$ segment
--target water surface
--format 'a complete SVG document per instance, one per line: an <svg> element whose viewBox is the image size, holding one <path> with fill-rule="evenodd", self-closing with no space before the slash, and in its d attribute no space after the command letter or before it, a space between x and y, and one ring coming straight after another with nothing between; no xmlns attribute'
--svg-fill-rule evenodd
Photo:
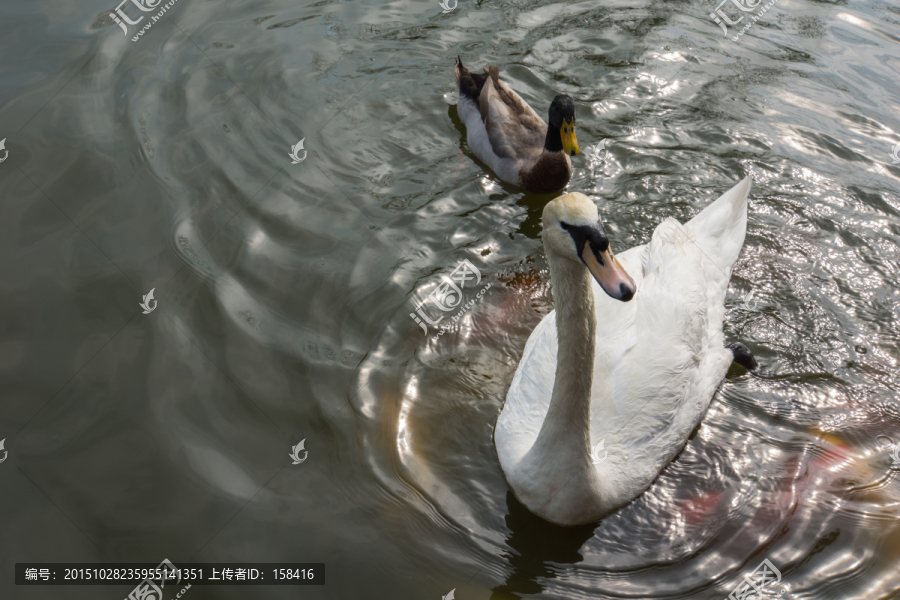
<svg viewBox="0 0 900 600"><path fill-rule="evenodd" d="M13 2L0 9L0 131L10 155L0 166L4 402L0 418L11 459L1 465L3 529L0 568L4 598L124 598L128 588L14 588L11 564L28 561L306 561L327 563L326 587L252 587L253 598L439 598L455 588L455 598L724 598L766 558L783 576L767 593L797 599L900 599L900 485L888 446L899 442L900 170L889 154L900 138L900 9L885 2L839 3L779 0L735 42L709 18L713 2L470 2L444 14L436 2L179 1L135 43L108 16L111 2ZM498 63L503 78L543 115L558 92L575 98L580 148L569 187L596 200L617 252L646 241L663 218L687 220L746 175L753 179L747 238L726 298L725 338L746 342L763 365L762 378L732 369L685 449L642 497L595 525L565 529L546 524L519 505L508 491L492 443L493 427L529 333L554 306L539 233L541 209L554 195L527 194L498 180L468 149L456 109L452 64L458 54L470 69ZM408 313L463 259L472 262L490 288L444 336L425 335ZM246 598L250 588L194 587L189 598ZM159 307L146 316L137 304L152 288ZM287 454L302 439L310 455L297 466ZM295 165L287 153L302 138L307 158Z"/></svg>

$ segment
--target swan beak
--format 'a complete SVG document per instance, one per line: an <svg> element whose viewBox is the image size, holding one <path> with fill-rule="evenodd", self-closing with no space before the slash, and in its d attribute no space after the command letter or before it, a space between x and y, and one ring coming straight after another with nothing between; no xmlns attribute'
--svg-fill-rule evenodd
<svg viewBox="0 0 900 600"><path fill-rule="evenodd" d="M581 256L582 260L592 275L604 291L612 298L626 302L632 299L636 292L636 286L634 282L608 248L604 251L595 253L590 243L585 243Z"/></svg>
<svg viewBox="0 0 900 600"><path fill-rule="evenodd" d="M570 120L564 120L560 130L561 141L563 146L564 152L569 155L573 156L579 153L579 149L575 132L575 126L574 119Z"/></svg>

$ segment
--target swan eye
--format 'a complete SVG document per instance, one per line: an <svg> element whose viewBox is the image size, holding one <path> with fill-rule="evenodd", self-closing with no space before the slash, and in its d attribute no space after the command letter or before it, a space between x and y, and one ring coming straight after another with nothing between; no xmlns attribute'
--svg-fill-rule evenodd
<svg viewBox="0 0 900 600"><path fill-rule="evenodd" d="M597 250L605 251L609 244L603 232L591 226L577 225L571 225L561 221L559 226L569 234L574 244L576 254L580 256L584 250L586 246L590 247L593 254L597 254Z"/></svg>

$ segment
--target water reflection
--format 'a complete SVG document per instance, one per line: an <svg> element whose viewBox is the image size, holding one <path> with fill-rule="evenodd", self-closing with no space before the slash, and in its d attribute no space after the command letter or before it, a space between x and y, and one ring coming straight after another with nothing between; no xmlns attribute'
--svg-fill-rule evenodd
<svg viewBox="0 0 900 600"><path fill-rule="evenodd" d="M504 583L492 589L491 600L509 600L542 593L545 589L538 580L554 579L567 572L567 568L582 562L584 557L580 551L584 545L594 534L597 523L573 527L560 527L537 517L516 499L510 490L506 495L507 514L504 522L509 530L506 540L508 548L503 554L512 569L508 574Z"/></svg>

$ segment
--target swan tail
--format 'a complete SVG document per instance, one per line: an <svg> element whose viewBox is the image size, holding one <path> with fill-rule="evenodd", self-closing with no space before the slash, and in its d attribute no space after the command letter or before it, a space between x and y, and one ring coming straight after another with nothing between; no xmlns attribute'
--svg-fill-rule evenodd
<svg viewBox="0 0 900 600"><path fill-rule="evenodd" d="M747 224L748 200L751 187L751 177L746 177L688 222L686 226L696 237L698 245L722 270L729 273L737 259L744 242Z"/></svg>

